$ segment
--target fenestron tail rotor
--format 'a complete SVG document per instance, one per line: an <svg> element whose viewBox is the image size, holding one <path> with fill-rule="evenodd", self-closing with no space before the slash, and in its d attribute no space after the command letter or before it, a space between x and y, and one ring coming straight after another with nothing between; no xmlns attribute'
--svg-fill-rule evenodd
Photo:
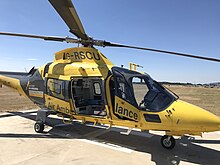
<svg viewBox="0 0 220 165"><path fill-rule="evenodd" d="M126 45L115 43L108 42L104 40L96 40L90 37L86 34L81 22L73 5L71 1L72 0L49 0L49 1L67 25L69 28L71 33L72 33L78 38L66 37L45 36L38 35L24 34L15 33L1 32L0 31L0 35L18 36L21 37L35 38L47 40L52 41L57 41L61 42L74 43L81 44L84 46L88 47L88 46L92 47L93 46L112 47L127 48L136 49L161 53L178 56L188 57L191 58L205 60L217 62L220 62L220 59L208 57L197 55L182 53L170 51L143 47L134 46Z"/></svg>

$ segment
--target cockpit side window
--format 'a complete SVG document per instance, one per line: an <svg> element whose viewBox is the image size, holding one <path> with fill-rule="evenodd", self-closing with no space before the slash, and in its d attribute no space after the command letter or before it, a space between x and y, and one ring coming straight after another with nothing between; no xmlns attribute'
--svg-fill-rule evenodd
<svg viewBox="0 0 220 165"><path fill-rule="evenodd" d="M135 98L138 106L140 106L142 104L143 100L144 97L149 90L149 89L144 79L139 77L133 77L132 80L132 85Z"/></svg>
<svg viewBox="0 0 220 165"><path fill-rule="evenodd" d="M158 112L163 110L167 108L174 101L179 98L175 98L174 95L167 90L157 82L154 80L148 75L126 69L125 68L113 67L112 69L114 77L115 83L115 87L116 95L121 98L127 101L141 110L146 111Z"/></svg>
<svg viewBox="0 0 220 165"><path fill-rule="evenodd" d="M147 111L148 110L155 112L158 112L163 110L169 106L175 99L172 94L171 94L162 86L157 82L152 79L147 79L147 83L149 88L149 90L144 97L144 102L143 100L144 105L144 107Z"/></svg>

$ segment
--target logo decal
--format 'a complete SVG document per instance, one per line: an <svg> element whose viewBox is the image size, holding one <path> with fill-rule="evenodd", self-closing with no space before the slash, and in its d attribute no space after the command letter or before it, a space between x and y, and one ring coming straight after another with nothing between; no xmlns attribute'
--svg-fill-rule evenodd
<svg viewBox="0 0 220 165"><path fill-rule="evenodd" d="M128 118L134 120L138 120L138 114L135 112L122 107L123 106L118 105L118 103L116 103L115 112L117 114Z"/></svg>
<svg viewBox="0 0 220 165"><path fill-rule="evenodd" d="M85 59L94 60L98 60L98 62L101 58L99 53L96 53L87 51L85 52L82 51L78 52L74 52L70 54L71 53L63 53L63 60L68 59L73 59L77 60L77 59L81 60Z"/></svg>

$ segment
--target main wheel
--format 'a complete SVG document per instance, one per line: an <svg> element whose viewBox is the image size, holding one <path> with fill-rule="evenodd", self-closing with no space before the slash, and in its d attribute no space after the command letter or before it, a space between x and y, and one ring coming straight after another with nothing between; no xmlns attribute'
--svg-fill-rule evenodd
<svg viewBox="0 0 220 165"><path fill-rule="evenodd" d="M175 145L175 138L174 140L173 136L163 135L165 136L161 137L161 144L164 148L169 149L173 149Z"/></svg>
<svg viewBox="0 0 220 165"><path fill-rule="evenodd" d="M43 122L36 122L34 126L34 128L35 132L39 133L43 133L44 127L44 126Z"/></svg>

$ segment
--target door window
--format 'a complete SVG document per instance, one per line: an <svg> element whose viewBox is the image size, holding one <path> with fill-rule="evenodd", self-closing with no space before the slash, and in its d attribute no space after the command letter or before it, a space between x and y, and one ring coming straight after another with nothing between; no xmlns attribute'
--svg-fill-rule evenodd
<svg viewBox="0 0 220 165"><path fill-rule="evenodd" d="M143 100L144 97L149 90L148 86L146 84L145 80L141 78L137 77L133 77L132 80L132 85L134 93L134 96L138 106L140 106L142 104Z"/></svg>
<svg viewBox="0 0 220 165"><path fill-rule="evenodd" d="M116 95L119 97L127 101L133 105L136 106L137 104L134 98L133 89L132 91L132 86L127 82L125 77L124 76L124 75L117 71L114 72L115 85L116 89L115 87Z"/></svg>

